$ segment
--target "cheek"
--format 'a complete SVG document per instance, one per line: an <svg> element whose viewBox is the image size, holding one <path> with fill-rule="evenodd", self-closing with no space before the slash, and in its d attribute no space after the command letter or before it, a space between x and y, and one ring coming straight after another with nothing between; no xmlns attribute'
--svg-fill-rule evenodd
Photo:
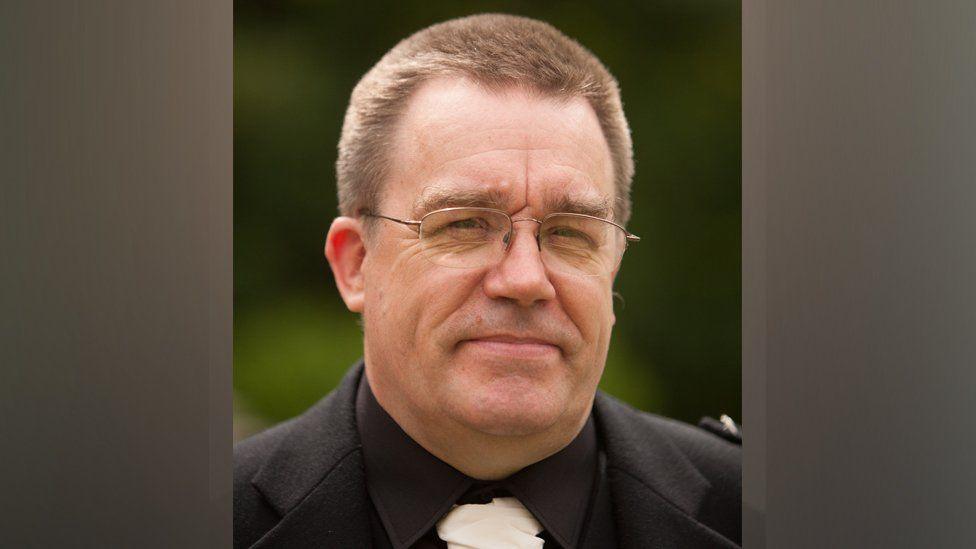
<svg viewBox="0 0 976 549"><path fill-rule="evenodd" d="M409 309L408 304L415 295L411 291L411 281L423 277L425 263L413 241L408 239L398 239L387 237L386 241L370 250L364 263L366 312L386 324L388 320L402 316Z"/></svg>
<svg viewBox="0 0 976 549"><path fill-rule="evenodd" d="M367 270L365 315L370 316L371 333L379 333L387 345L395 346L400 354L409 354L413 349L422 348L424 354L429 354L431 348L444 338L439 328L457 311L462 309L478 286L481 275L475 271L443 268L432 265L408 245L397 244L393 260L385 263L374 261Z"/></svg>
<svg viewBox="0 0 976 549"><path fill-rule="evenodd" d="M561 298L561 303L566 313L579 330L584 341L584 352L597 353L608 344L610 333L614 323L612 289L610 282L603 278L562 277L553 281Z"/></svg>
<svg viewBox="0 0 976 549"><path fill-rule="evenodd" d="M447 342L451 340L452 323L452 317L460 314L469 309L475 294L479 291L481 276L475 271L439 268L434 268L427 272L410 286L412 316L415 322L418 345L429 346Z"/></svg>

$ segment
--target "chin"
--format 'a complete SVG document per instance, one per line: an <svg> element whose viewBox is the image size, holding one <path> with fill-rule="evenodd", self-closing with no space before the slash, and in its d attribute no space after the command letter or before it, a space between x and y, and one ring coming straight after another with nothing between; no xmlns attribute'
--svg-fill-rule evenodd
<svg viewBox="0 0 976 549"><path fill-rule="evenodd" d="M465 398L453 406L456 419L473 430L496 436L526 436L545 432L553 428L567 413L567 391L558 384L544 384L536 380L514 377L501 378L497 378L470 390L458 392L454 395L465 395Z"/></svg>

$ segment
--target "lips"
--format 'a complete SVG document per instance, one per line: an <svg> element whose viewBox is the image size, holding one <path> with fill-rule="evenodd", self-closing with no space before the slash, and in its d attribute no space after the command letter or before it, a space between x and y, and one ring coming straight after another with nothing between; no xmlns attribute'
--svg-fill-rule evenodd
<svg viewBox="0 0 976 549"><path fill-rule="evenodd" d="M469 348L477 352L481 353L527 359L548 357L562 352L560 346L548 340L535 337L504 334L488 335L466 339L460 342L461 346Z"/></svg>
<svg viewBox="0 0 976 549"><path fill-rule="evenodd" d="M557 344L540 338L530 337L522 337L510 335L493 335L491 336L483 336L475 338L470 338L469 340L485 341L518 345L524 344L529 345L543 345L558 346Z"/></svg>

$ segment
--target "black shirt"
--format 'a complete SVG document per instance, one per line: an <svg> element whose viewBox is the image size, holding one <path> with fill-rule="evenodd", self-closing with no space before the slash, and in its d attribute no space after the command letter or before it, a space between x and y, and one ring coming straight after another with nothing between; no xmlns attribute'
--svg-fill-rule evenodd
<svg viewBox="0 0 976 549"><path fill-rule="evenodd" d="M356 401L356 420L362 443L368 490L373 507L373 538L377 546L398 549L445 548L446 544L437 536L435 525L456 503L487 503L492 497L515 496L545 528L539 536L545 540L545 547L575 548L580 546L588 531L599 532L587 545L613 546L612 523L603 457L599 447L592 414L578 436L559 452L500 481L486 482L470 478L434 456L409 437L378 403L363 375Z"/></svg>

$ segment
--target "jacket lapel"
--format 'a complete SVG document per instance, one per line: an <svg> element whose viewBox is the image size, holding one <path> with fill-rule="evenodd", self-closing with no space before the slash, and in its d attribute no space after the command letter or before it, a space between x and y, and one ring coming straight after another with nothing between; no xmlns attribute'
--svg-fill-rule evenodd
<svg viewBox="0 0 976 549"><path fill-rule="evenodd" d="M253 484L283 519L252 547L258 548L285 547L367 547L371 545L370 509L364 474L361 447L355 420L355 398L363 367L361 361L345 377L338 388L289 425L289 432L265 464L252 479Z"/></svg>
<svg viewBox="0 0 976 549"><path fill-rule="evenodd" d="M682 548L734 548L739 546L699 522L696 518L712 486L671 439L661 423L668 420L648 418L599 391L595 401L594 412L607 455L607 475L612 496L617 539L621 548Z"/></svg>

